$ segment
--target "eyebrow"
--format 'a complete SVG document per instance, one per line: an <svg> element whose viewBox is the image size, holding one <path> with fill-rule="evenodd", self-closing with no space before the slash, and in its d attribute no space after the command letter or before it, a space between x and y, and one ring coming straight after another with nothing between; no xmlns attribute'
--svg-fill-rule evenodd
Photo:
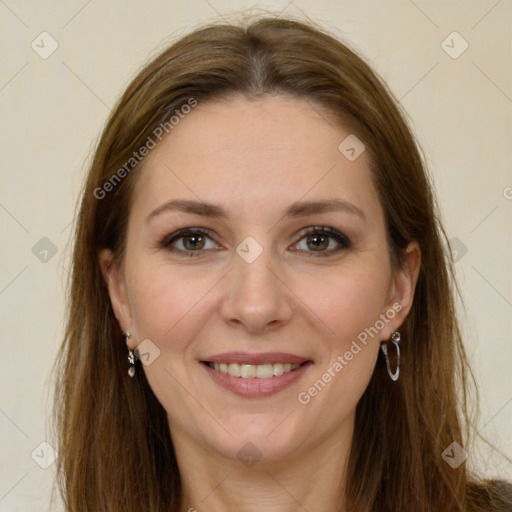
<svg viewBox="0 0 512 512"><path fill-rule="evenodd" d="M292 204L284 210L282 217L297 217L314 214L338 211L349 213L358 216L366 223L367 219L363 211L355 205L345 200L335 198L335 199L312 201L299 201ZM227 219L229 216L226 210L220 206L212 203L202 201L181 199L174 199L163 204L158 207L149 214L146 221L165 212L178 211L196 215L221 219Z"/></svg>

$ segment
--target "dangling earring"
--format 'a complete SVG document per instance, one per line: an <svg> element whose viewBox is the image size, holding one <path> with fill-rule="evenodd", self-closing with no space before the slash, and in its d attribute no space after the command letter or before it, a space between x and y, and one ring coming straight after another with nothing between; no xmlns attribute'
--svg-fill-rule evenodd
<svg viewBox="0 0 512 512"><path fill-rule="evenodd" d="M130 377L134 377L135 373L135 356L132 350L128 347L128 343L127 342L128 352L128 361L131 365L128 370L128 373ZM128 341L131 335L129 331L128 331L121 333L126 337L126 341Z"/></svg>
<svg viewBox="0 0 512 512"><path fill-rule="evenodd" d="M399 341L400 343L400 334L398 331L394 331L391 336L391 342L396 346L397 354L397 360L396 369L394 373L391 371L387 348L388 348L386 343L381 344L381 349L385 356L388 375L393 381L397 381L399 376L400 354Z"/></svg>

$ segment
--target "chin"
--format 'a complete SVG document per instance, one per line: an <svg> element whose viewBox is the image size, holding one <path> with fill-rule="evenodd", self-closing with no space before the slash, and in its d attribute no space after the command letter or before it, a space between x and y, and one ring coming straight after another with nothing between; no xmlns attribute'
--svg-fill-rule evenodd
<svg viewBox="0 0 512 512"><path fill-rule="evenodd" d="M223 456L230 459L237 459L249 466L257 461L260 466L266 463L276 463L287 459L296 454L298 449L304 445L304 440L300 433L290 428L291 424L287 424L286 415L275 416L260 414L250 414L237 417L236 425L233 421L227 429L233 437L225 436L219 443L211 446Z"/></svg>

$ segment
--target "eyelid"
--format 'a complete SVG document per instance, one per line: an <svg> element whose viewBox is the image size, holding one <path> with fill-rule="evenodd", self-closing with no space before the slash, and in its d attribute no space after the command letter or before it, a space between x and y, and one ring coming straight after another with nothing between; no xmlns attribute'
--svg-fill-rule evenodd
<svg viewBox="0 0 512 512"><path fill-rule="evenodd" d="M213 232L207 228L197 227L186 228L180 229L163 237L159 243L159 246L166 248L173 242L189 234L194 234L196 233L205 235L212 239Z"/></svg>
<svg viewBox="0 0 512 512"><path fill-rule="evenodd" d="M158 244L159 248L164 249L179 256L194 257L198 257L205 256L208 251L219 249L219 245L215 240L213 232L207 228L197 227L190 227L177 230L170 234L165 236ZM215 249L193 251L176 248L172 244L188 235L193 235L198 234L205 236L214 242L217 246Z"/></svg>
<svg viewBox="0 0 512 512"><path fill-rule="evenodd" d="M342 250L350 248L352 243L348 236L342 232L330 226L320 226L316 225L307 227L297 232L294 236L300 238L291 246L294 247L306 237L316 234L322 234L335 240L341 247L325 251L304 251L291 249L296 252L305 252L311 255L315 254L320 257L333 255L338 253ZM163 248L175 253L190 256L201 256L201 254L207 252L206 250L197 250L197 251L178 249L171 246L172 243L188 235L201 234L209 238L217 244L213 231L207 228L199 227L187 227L176 231L163 237L159 243L159 247Z"/></svg>
<svg viewBox="0 0 512 512"><path fill-rule="evenodd" d="M299 231L295 236L299 236L301 237L299 241L306 236L310 235L319 234L324 234L336 239L348 248L353 244L350 239L347 235L333 227L321 225L322 226L313 226L305 228Z"/></svg>

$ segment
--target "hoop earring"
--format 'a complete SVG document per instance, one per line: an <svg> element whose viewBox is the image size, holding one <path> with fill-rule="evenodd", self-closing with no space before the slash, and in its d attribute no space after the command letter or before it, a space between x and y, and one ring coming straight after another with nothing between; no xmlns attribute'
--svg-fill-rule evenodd
<svg viewBox="0 0 512 512"><path fill-rule="evenodd" d="M398 381L400 366L400 352L399 343L401 337L399 331L394 331L391 336L391 342L395 345L397 352L397 363L395 372L391 371L389 359L388 354L388 348L386 343L381 344L381 349L384 354L386 361L386 365L388 374L392 381Z"/></svg>
<svg viewBox="0 0 512 512"><path fill-rule="evenodd" d="M128 353L128 361L131 365L128 370L128 375L133 378L135 374L135 356L133 351L129 348L127 343ZM127 342L128 341L131 335L129 331L126 331L122 333L125 337Z"/></svg>

